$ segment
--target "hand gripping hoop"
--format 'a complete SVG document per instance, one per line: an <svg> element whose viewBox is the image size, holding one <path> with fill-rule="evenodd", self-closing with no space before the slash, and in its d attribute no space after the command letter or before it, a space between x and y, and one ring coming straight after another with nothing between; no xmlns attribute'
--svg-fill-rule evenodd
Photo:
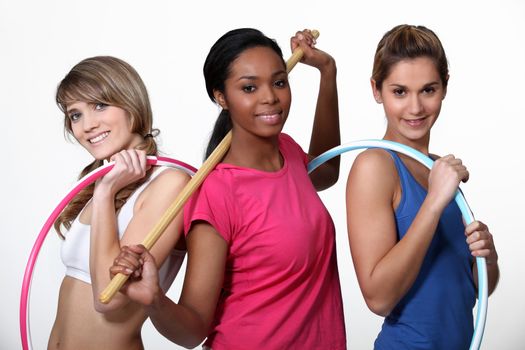
<svg viewBox="0 0 525 350"><path fill-rule="evenodd" d="M333 148L325 152L314 159L308 164L308 172L312 171L325 162L345 152L361 149L374 148L380 148L395 151L406 155L425 165L427 168L431 169L434 162L428 157L422 153L414 149L399 143L385 140L363 140L347 143ZM485 257L476 257L476 261L478 273L478 300L477 315L475 323L474 331L469 350L479 350L483 335L486 319L488 303L488 281ZM474 221L473 215L462 193L458 190L455 196L455 200L458 205L467 226Z"/></svg>
<svg viewBox="0 0 525 350"><path fill-rule="evenodd" d="M109 172L114 167L114 161L98 168L81 178L58 204L46 221L38 235L30 254L25 270L21 292L20 305L20 327L22 346L24 350L32 349L29 316L29 308L30 290L33 273L37 258L46 237L58 216L71 200L83 189L95 181ZM192 166L177 160L165 157L161 157L147 156L147 165L166 166L179 169L193 176L196 171Z"/></svg>

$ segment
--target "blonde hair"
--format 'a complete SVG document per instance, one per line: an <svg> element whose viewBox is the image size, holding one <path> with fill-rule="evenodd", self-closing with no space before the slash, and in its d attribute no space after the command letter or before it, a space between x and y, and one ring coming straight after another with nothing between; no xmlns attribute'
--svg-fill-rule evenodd
<svg viewBox="0 0 525 350"><path fill-rule="evenodd" d="M143 142L136 148L143 150L149 155L157 155L158 149L154 138L149 136L158 134L158 130L152 128L152 112L146 87L136 70L127 63L117 58L108 56L99 56L86 59L75 65L58 86L56 94L56 103L64 114L64 129L67 134L72 135L71 121L67 113L67 106L75 102L80 101L92 104L103 103L121 108L128 113L131 123L131 132L145 136ZM69 230L73 221L79 214L93 195L94 183L80 191L67 206L56 220L54 226L59 235L64 238L61 230L62 226ZM118 192L115 198L115 207L117 212L136 188L146 181L149 175L149 171L147 176L140 181L129 185ZM96 159L88 165L80 172L79 179L102 165L104 161Z"/></svg>
<svg viewBox="0 0 525 350"><path fill-rule="evenodd" d="M448 64L444 48L436 34L431 30L423 26L418 26L403 24L393 28L385 34L378 44L375 54L372 75L372 79L375 80L377 88L381 90L383 81L388 77L393 66L397 63L403 60L421 57L428 57L434 62L444 88L446 88L448 80Z"/></svg>

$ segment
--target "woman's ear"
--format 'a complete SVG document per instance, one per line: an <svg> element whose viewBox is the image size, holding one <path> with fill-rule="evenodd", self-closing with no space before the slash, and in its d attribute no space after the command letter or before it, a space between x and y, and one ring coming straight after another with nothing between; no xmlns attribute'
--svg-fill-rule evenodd
<svg viewBox="0 0 525 350"><path fill-rule="evenodd" d="M378 88L375 80L371 78L370 81L374 97L374 98L378 104L381 104L382 102L381 92Z"/></svg>
<svg viewBox="0 0 525 350"><path fill-rule="evenodd" d="M224 93L218 90L214 89L213 92L214 98L216 102L220 105L222 109L227 110L228 110L228 108L225 97Z"/></svg>

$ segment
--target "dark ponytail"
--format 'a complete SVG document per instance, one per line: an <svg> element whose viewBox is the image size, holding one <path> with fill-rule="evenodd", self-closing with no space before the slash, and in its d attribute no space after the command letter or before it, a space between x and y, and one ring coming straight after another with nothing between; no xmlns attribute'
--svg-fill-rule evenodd
<svg viewBox="0 0 525 350"><path fill-rule="evenodd" d="M210 50L204 64L203 70L207 93L211 100L215 103L214 91L225 92L225 82L230 74L231 65L239 55L247 49L255 47L268 47L275 51L285 65L282 55L282 51L274 40L267 37L258 30L250 28L242 28L229 31L216 41ZM215 148L231 129L233 125L228 110L222 110L216 122L206 150L205 158L208 158Z"/></svg>
<svg viewBox="0 0 525 350"><path fill-rule="evenodd" d="M209 141L206 151L205 155L205 159L207 159L222 140L232 128L232 122L230 116L229 111L223 109L219 115L215 123L212 134Z"/></svg>

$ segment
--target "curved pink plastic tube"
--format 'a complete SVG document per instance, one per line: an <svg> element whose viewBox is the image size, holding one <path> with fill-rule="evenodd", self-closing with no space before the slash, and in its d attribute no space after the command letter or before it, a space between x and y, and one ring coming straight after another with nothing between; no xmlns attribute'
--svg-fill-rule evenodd
<svg viewBox="0 0 525 350"><path fill-rule="evenodd" d="M58 216L71 200L83 189L95 181L109 172L113 167L115 163L109 163L96 169L79 180L67 194L59 203L48 218L39 233L31 251L25 270L21 291L20 306L20 331L23 350L29 350L30 343L29 334L30 336L29 317L29 303L30 287L33 273L37 258L46 237ZM187 163L166 157L155 157L149 156L147 160L147 164L152 165L163 165L178 168L192 175L198 170Z"/></svg>

